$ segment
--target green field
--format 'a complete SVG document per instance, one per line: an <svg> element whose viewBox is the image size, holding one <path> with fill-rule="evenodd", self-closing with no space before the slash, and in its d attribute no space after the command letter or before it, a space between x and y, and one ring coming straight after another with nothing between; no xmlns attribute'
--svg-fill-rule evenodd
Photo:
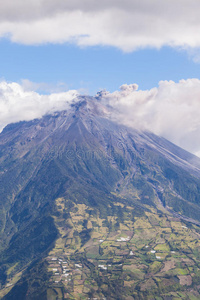
<svg viewBox="0 0 200 300"><path fill-rule="evenodd" d="M50 265L60 266L57 272L53 271L49 281L49 293L51 293L51 299L86 299L90 298L104 299L115 299L116 295L121 299L165 299L165 297L171 297L170 299L200 299L199 283L200 277L200 262L198 254L200 250L199 229L196 225L186 224L166 213L159 213L149 207L142 217L133 217L133 207L129 206L116 204L116 209L120 209L120 214L127 216L120 220L119 215L111 215L104 219L100 217L100 213L82 204L75 204L68 219L62 218L67 200L59 197L56 202L60 217L55 217L55 222L60 233L60 237L46 259ZM56 289L62 291L64 298L55 298L52 293Z"/></svg>

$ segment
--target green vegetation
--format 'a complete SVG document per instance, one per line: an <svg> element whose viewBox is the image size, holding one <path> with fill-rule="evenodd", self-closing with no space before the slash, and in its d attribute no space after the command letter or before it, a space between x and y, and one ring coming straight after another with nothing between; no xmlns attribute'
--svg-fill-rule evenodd
<svg viewBox="0 0 200 300"><path fill-rule="evenodd" d="M66 198L57 198L56 204L59 217L55 214L54 219L59 235L54 247L43 261L43 272L40 265L23 276L32 278L35 284L31 283L31 295L45 295L43 299L83 299L94 298L101 299L105 298L112 299L129 299L128 297L135 299L164 299L168 296L173 295L173 299L192 299L200 296L197 282L200 278L200 262L195 256L200 249L199 234L195 225L188 228L185 223L173 218L170 214L163 213L159 215L154 208L143 212L143 217L135 217L133 222L131 213L135 206L120 205L123 214L127 214L126 219L121 223L116 215L108 215L106 220L102 218L98 209L93 209L84 204L74 204L66 220L65 211L70 204ZM35 282L34 274L36 268L48 279L43 286L39 281ZM118 231L113 229L116 222L119 222ZM116 208L119 207L119 202L115 204ZM20 282L24 284L23 277ZM176 250L173 249L176 244ZM159 224L163 224L162 228Z"/></svg>

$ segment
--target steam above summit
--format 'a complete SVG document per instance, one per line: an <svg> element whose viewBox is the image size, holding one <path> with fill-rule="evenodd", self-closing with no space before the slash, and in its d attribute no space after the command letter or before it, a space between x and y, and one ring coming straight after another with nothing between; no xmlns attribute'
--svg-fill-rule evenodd
<svg viewBox="0 0 200 300"><path fill-rule="evenodd" d="M98 93L96 97L109 112L109 117L119 123L134 128L151 131L158 135L162 136L193 153L199 155L200 151L198 139L200 134L200 125L199 116L200 104L199 100L200 88L200 81L196 79L183 80L178 83L171 81L163 81L159 83L159 87L148 90L139 90L136 84L127 85L125 84L121 86L120 90L110 93L104 90ZM70 105L79 101L79 92L74 90L66 92L50 94L51 95L41 95L28 89L16 83L12 83L0 82L0 129L10 123L38 118L50 113L69 109Z"/></svg>

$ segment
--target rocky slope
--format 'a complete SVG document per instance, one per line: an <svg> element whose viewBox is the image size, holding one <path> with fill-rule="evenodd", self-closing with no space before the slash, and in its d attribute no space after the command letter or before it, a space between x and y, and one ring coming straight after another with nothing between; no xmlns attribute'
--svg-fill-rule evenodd
<svg viewBox="0 0 200 300"><path fill-rule="evenodd" d="M100 299L147 299L153 295L165 297L179 297L178 293L183 293L186 300L189 294L199 297L197 284L200 271L198 251L199 247L200 197L200 160L194 156L169 142L151 133L131 129L114 122L111 117L112 111L95 98L89 97L80 97L80 101L73 105L70 110L49 115L37 120L8 125L0 135L0 248L0 277L2 290L0 296L6 299L86 299L96 297ZM148 291L148 286L153 286L151 295ZM173 291L176 295L169 295ZM174 256L173 251L178 254Z"/></svg>

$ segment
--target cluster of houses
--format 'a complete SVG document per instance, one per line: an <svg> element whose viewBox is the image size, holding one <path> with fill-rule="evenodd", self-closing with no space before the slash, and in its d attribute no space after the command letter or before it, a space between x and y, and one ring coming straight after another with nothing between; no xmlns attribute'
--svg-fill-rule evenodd
<svg viewBox="0 0 200 300"><path fill-rule="evenodd" d="M49 257L48 260L49 265L48 267L49 271L53 273L52 276L52 281L55 283L63 282L63 281L69 284L72 279L72 274L73 270L72 269L70 264L69 266L69 262L65 259L56 257ZM77 267L75 264L75 268L82 267L78 265Z"/></svg>

